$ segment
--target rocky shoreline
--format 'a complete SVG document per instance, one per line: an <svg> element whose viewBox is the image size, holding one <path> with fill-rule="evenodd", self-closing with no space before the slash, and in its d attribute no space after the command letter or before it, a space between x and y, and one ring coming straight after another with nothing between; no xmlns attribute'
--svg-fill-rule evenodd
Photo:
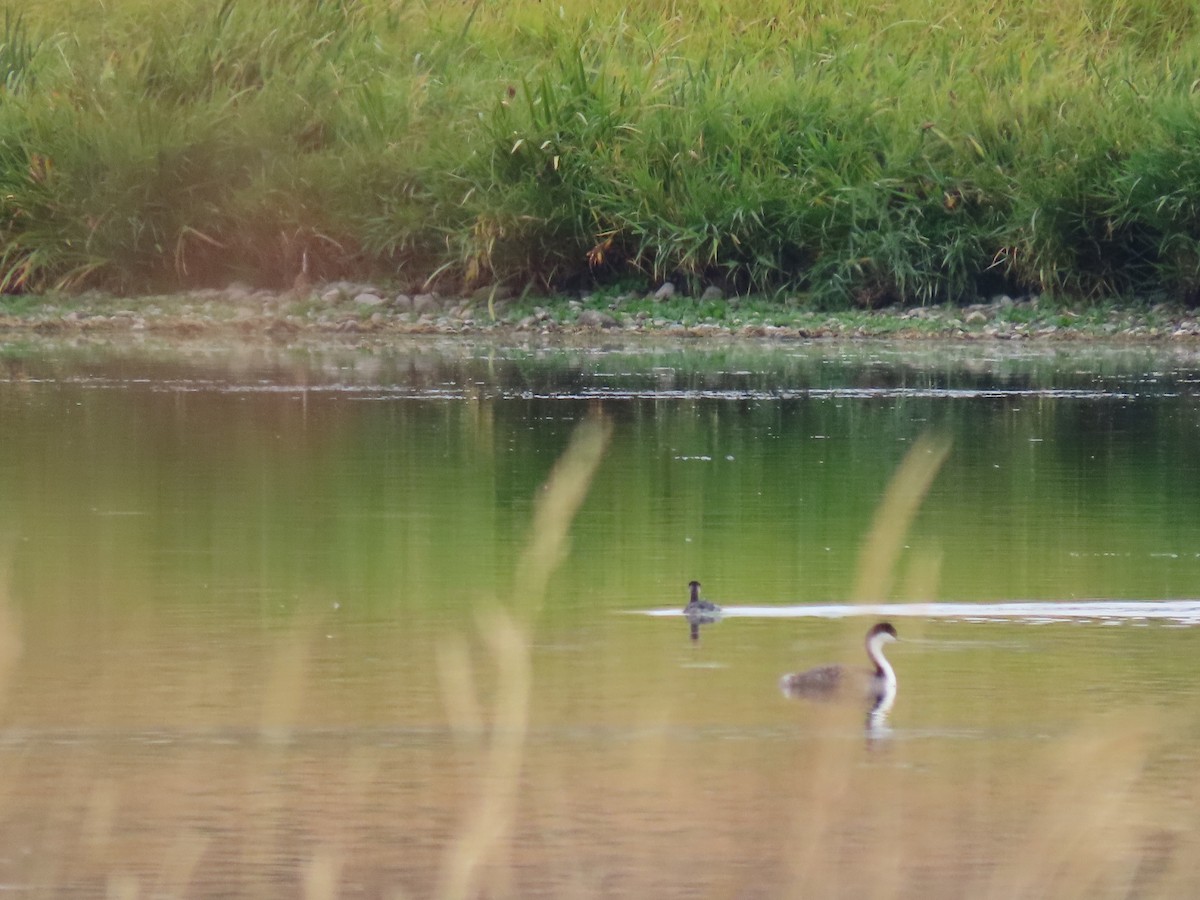
<svg viewBox="0 0 1200 900"><path fill-rule="evenodd" d="M285 339L291 336L464 334L517 333L544 335L658 335L676 338L823 339L890 338L1018 341L1098 339L1140 341L1200 341L1200 313L1169 303L1071 307L1032 297L1016 299L1004 296L962 307L941 306L833 312L815 311L785 300L761 298L727 298L712 290L697 298L682 297L669 282L647 294L597 294L536 300L515 297L502 287L484 287L468 295L442 296L436 293L409 293L372 284L337 282L306 290L268 291L235 284L223 289L174 294L121 297L93 292L0 300L0 334L22 332L47 334L142 333L181 337L224 334Z"/></svg>

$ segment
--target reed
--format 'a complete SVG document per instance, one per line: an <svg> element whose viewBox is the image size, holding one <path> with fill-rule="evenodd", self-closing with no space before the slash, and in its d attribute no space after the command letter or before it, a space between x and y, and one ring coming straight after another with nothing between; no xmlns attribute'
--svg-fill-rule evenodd
<svg viewBox="0 0 1200 900"><path fill-rule="evenodd" d="M958 301L1003 290L1099 297L1166 294L1192 300L1198 286L1195 137L1196 13L1186 3L1083 0L1047 11L1013 0L982 9L967 3L648 4L444 4L329 1L281 5L252 0L160 5L121 0L99 15L86 4L56 0L5 18L0 63L5 86L0 112L0 286L12 291L64 284L142 289L247 279L285 285L299 275L388 274L420 285L433 276L449 286L494 281L561 289L633 276L748 291L800 291L820 307Z"/></svg>
<svg viewBox="0 0 1200 900"><path fill-rule="evenodd" d="M533 626L545 596L548 579L567 555L569 529L590 487L609 440L612 424L599 414L582 421L539 492L527 545L518 565L510 611L497 611L479 623L495 662L498 677L485 757L486 785L465 820L461 832L446 847L437 896L453 900L478 896L482 893L511 894L511 844L515 830L530 713ZM441 674L450 722L463 722L462 706L474 707L469 660L453 640L441 654ZM466 704L452 695L461 692L468 698Z"/></svg>

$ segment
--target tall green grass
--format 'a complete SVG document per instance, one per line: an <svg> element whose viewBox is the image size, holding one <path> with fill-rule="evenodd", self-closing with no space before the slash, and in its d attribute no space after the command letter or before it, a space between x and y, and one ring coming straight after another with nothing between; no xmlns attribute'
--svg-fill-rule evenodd
<svg viewBox="0 0 1200 900"><path fill-rule="evenodd" d="M297 276L390 275L402 280L574 287L635 277L742 290L801 292L816 305L959 302L998 291L1056 292L1085 298L1158 294L1192 302L1200 291L1200 194L1197 11L1179 0L1080 0L1055 8L1014 0L983 7L966 3L765 2L440 4L427 0L314 0L290 5L253 0L159 4L116 0L99 13L89 4L52 0L5 21L0 60L5 86L0 109L0 287L10 290L93 284L130 290L246 279L284 286Z"/></svg>

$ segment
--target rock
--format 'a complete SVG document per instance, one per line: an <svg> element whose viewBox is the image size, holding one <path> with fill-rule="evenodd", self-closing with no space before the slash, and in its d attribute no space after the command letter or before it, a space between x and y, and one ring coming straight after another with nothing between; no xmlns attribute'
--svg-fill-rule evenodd
<svg viewBox="0 0 1200 900"><path fill-rule="evenodd" d="M360 306L371 307L377 307L383 305L385 302L383 298L377 294L372 292L363 292L357 294L354 298L354 303Z"/></svg>
<svg viewBox="0 0 1200 900"><path fill-rule="evenodd" d="M965 324L970 325L979 325L987 322L988 318L986 314L979 310L973 310L967 314L964 320Z"/></svg>
<svg viewBox="0 0 1200 900"><path fill-rule="evenodd" d="M652 299L657 302L661 302L671 298L676 295L676 289L673 283L668 281L663 283L652 295Z"/></svg>
<svg viewBox="0 0 1200 900"><path fill-rule="evenodd" d="M432 294L417 294L412 300L412 310L418 314L423 314L435 312L438 308L437 297Z"/></svg>
<svg viewBox="0 0 1200 900"><path fill-rule="evenodd" d="M596 310L588 309L582 311L578 317L577 322L580 326L592 328L609 328L616 327L618 323L611 315Z"/></svg>
<svg viewBox="0 0 1200 900"><path fill-rule="evenodd" d="M724 299L724 293L720 288L714 285L710 285L702 292L700 299L702 302L713 301L718 301Z"/></svg>
<svg viewBox="0 0 1200 900"><path fill-rule="evenodd" d="M347 298L352 297L359 293L371 291L374 292L374 287L368 284L362 284L343 280L331 282L327 285L328 288L338 290Z"/></svg>
<svg viewBox="0 0 1200 900"><path fill-rule="evenodd" d="M393 301L394 308L402 312L409 312L413 310L413 298L407 294L403 293L398 293Z"/></svg>

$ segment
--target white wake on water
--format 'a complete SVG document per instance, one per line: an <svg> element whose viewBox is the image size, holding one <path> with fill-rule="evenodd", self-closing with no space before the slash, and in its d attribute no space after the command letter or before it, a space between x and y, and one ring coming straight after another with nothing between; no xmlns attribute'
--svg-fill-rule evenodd
<svg viewBox="0 0 1200 900"><path fill-rule="evenodd" d="M1032 622L1055 622L1071 620L1095 620L1128 621L1161 620L1187 625L1200 625L1200 599L1176 599L1155 601L1114 600L1018 601L991 603L948 603L944 602L914 603L766 606L765 605L723 606L722 618L815 618L836 619L852 617L910 617L970 620L1017 619ZM682 616L680 609L653 609L640 611L649 616Z"/></svg>

